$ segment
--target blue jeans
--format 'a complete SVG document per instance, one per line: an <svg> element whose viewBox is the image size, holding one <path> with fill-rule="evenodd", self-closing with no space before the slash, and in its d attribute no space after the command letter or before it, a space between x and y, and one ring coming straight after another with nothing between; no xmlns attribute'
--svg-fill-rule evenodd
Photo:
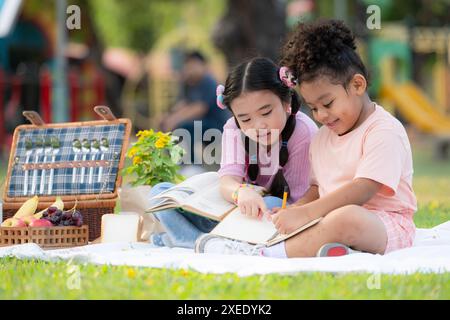
<svg viewBox="0 0 450 320"><path fill-rule="evenodd" d="M168 209L153 213L156 219L163 225L172 244L177 247L194 248L195 242L202 234L210 232L219 222L204 217L177 209ZM150 192L150 197L152 197L175 185L171 183L164 182L153 186ZM275 207L281 207L282 203L282 199L271 196L266 196L264 199L266 205L269 210Z"/></svg>

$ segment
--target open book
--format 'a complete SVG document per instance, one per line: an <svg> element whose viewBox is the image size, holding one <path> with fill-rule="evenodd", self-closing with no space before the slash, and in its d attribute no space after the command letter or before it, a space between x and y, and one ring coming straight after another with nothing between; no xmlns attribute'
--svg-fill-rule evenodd
<svg viewBox="0 0 450 320"><path fill-rule="evenodd" d="M192 177L150 199L150 207L144 211L148 213L164 210L176 208L218 221L220 222L210 233L232 239L244 241L255 244L263 244L270 246L282 241L304 230L317 223L320 219L314 220L289 234L279 234L272 222L266 219L258 219L249 217L242 214L236 206L236 205L225 200L220 193L220 180L217 172L207 172ZM265 188L259 187L254 187L258 192L263 193Z"/></svg>
<svg viewBox="0 0 450 320"><path fill-rule="evenodd" d="M150 199L151 206L146 211L147 213L172 208L176 208L206 217L220 222L224 217L236 207L234 204L227 201L223 198L220 192L220 182L218 172L207 172L190 177L181 183L169 189Z"/></svg>

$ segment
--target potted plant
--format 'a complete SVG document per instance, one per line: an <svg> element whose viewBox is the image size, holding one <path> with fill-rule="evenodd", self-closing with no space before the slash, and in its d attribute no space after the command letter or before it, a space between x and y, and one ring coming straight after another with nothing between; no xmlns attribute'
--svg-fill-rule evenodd
<svg viewBox="0 0 450 320"><path fill-rule="evenodd" d="M153 186L158 183L163 182L171 182L176 184L185 179L178 172L180 168L179 163L185 151L183 148L178 145L178 137L174 136L170 133L156 132L153 129L140 131L135 135L138 139L127 152L127 157L132 159L132 164L123 169L123 174L133 176L134 180L130 181L131 186L146 185Z"/></svg>

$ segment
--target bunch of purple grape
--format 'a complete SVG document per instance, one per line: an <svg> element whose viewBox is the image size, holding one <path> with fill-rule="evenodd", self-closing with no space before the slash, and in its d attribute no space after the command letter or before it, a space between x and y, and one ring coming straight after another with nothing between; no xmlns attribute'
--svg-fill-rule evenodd
<svg viewBox="0 0 450 320"><path fill-rule="evenodd" d="M70 210L66 211L62 211L55 207L49 207L43 214L42 218L49 220L54 226L74 226L81 227L83 224L83 217L80 211L75 209Z"/></svg>

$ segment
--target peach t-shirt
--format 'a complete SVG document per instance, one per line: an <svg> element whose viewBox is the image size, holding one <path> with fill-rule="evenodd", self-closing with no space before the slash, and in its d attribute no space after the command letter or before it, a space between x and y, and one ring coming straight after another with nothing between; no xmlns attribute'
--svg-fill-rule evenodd
<svg viewBox="0 0 450 320"><path fill-rule="evenodd" d="M363 206L369 209L399 212L405 210L416 211L417 203L412 187L413 166L412 161L411 147L404 127L398 120L377 104L375 110L358 128L340 137L324 125L313 139L310 148L311 170L311 184L318 185L320 197L328 194L357 178L369 178L384 185L379 192Z"/></svg>

